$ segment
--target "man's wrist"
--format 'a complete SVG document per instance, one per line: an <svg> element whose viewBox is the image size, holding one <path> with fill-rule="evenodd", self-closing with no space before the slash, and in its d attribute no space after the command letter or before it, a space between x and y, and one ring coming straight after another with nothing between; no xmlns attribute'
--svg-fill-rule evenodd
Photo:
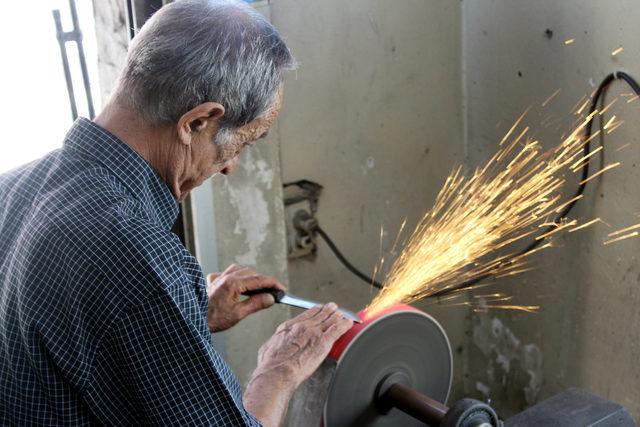
<svg viewBox="0 0 640 427"><path fill-rule="evenodd" d="M259 365L253 373L249 383L250 386L253 382L262 383L266 383L270 385L270 387L277 387L283 391L290 390L292 394L299 384L295 380L295 376L292 371L284 366L279 366L270 368L262 369Z"/></svg>
<svg viewBox="0 0 640 427"><path fill-rule="evenodd" d="M245 392L243 398L245 408L266 427L274 427L279 426L284 418L289 402L297 386L296 382L291 380L292 376L287 374L288 370L279 368L265 370L256 370L248 384Z"/></svg>

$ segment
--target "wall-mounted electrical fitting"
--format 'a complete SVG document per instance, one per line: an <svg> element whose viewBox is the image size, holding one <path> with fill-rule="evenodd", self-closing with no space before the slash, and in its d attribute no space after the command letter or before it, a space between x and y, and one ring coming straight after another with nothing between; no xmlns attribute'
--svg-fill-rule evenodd
<svg viewBox="0 0 640 427"><path fill-rule="evenodd" d="M319 196L323 188L320 184L307 180L300 180L283 184L285 211L285 217L287 237L288 255L288 259L293 259L315 255L316 244L314 231L318 224L316 217Z"/></svg>

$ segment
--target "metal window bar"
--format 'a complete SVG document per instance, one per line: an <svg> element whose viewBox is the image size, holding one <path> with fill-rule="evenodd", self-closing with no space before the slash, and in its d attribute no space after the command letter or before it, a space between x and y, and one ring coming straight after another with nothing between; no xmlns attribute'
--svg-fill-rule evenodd
<svg viewBox="0 0 640 427"><path fill-rule="evenodd" d="M80 29L75 2L75 0L69 0L69 5L73 27L71 31L65 32L62 27L60 12L58 9L52 11L56 29L57 40L59 44L65 78L73 120L77 119L78 115L73 84L66 47L66 42L75 42L77 46L80 66L88 109L89 118L93 119L95 115L90 83L82 40L82 33Z"/></svg>
<svg viewBox="0 0 640 427"><path fill-rule="evenodd" d="M125 0L125 10L127 15L126 18L129 36L130 41L142 26L151 16L154 13L164 5L171 2L168 0Z"/></svg>

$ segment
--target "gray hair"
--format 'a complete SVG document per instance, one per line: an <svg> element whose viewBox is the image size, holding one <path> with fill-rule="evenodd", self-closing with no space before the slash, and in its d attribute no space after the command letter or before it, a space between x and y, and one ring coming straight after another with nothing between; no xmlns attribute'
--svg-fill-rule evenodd
<svg viewBox="0 0 640 427"><path fill-rule="evenodd" d="M234 0L180 0L163 7L148 20L131 43L125 65L120 78L115 100L133 109L150 122L156 124L175 123L184 113L205 102L217 102L224 106L225 113L221 121L222 129L234 129L252 121L264 114L274 101L282 81L284 72L295 68L295 62L289 50L275 28L252 7Z"/></svg>

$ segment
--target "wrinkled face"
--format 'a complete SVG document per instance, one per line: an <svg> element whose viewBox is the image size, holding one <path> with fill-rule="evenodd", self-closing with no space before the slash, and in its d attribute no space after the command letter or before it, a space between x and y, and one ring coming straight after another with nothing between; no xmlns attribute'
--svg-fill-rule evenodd
<svg viewBox="0 0 640 427"><path fill-rule="evenodd" d="M192 146L192 163L195 174L189 187L194 188L218 172L229 176L235 168L239 157L243 149L256 143L267 135L268 131L277 117L282 104L282 89L281 87L273 104L262 116L243 126L232 131L218 131L215 136L210 134L201 135Z"/></svg>
<svg viewBox="0 0 640 427"><path fill-rule="evenodd" d="M221 132L217 135L215 144L219 154L218 163L221 167L217 172L227 175L231 174L235 167L242 150L246 147L251 146L267 136L268 132L278 115L282 104L282 89L280 89L273 104L262 116L230 133Z"/></svg>

